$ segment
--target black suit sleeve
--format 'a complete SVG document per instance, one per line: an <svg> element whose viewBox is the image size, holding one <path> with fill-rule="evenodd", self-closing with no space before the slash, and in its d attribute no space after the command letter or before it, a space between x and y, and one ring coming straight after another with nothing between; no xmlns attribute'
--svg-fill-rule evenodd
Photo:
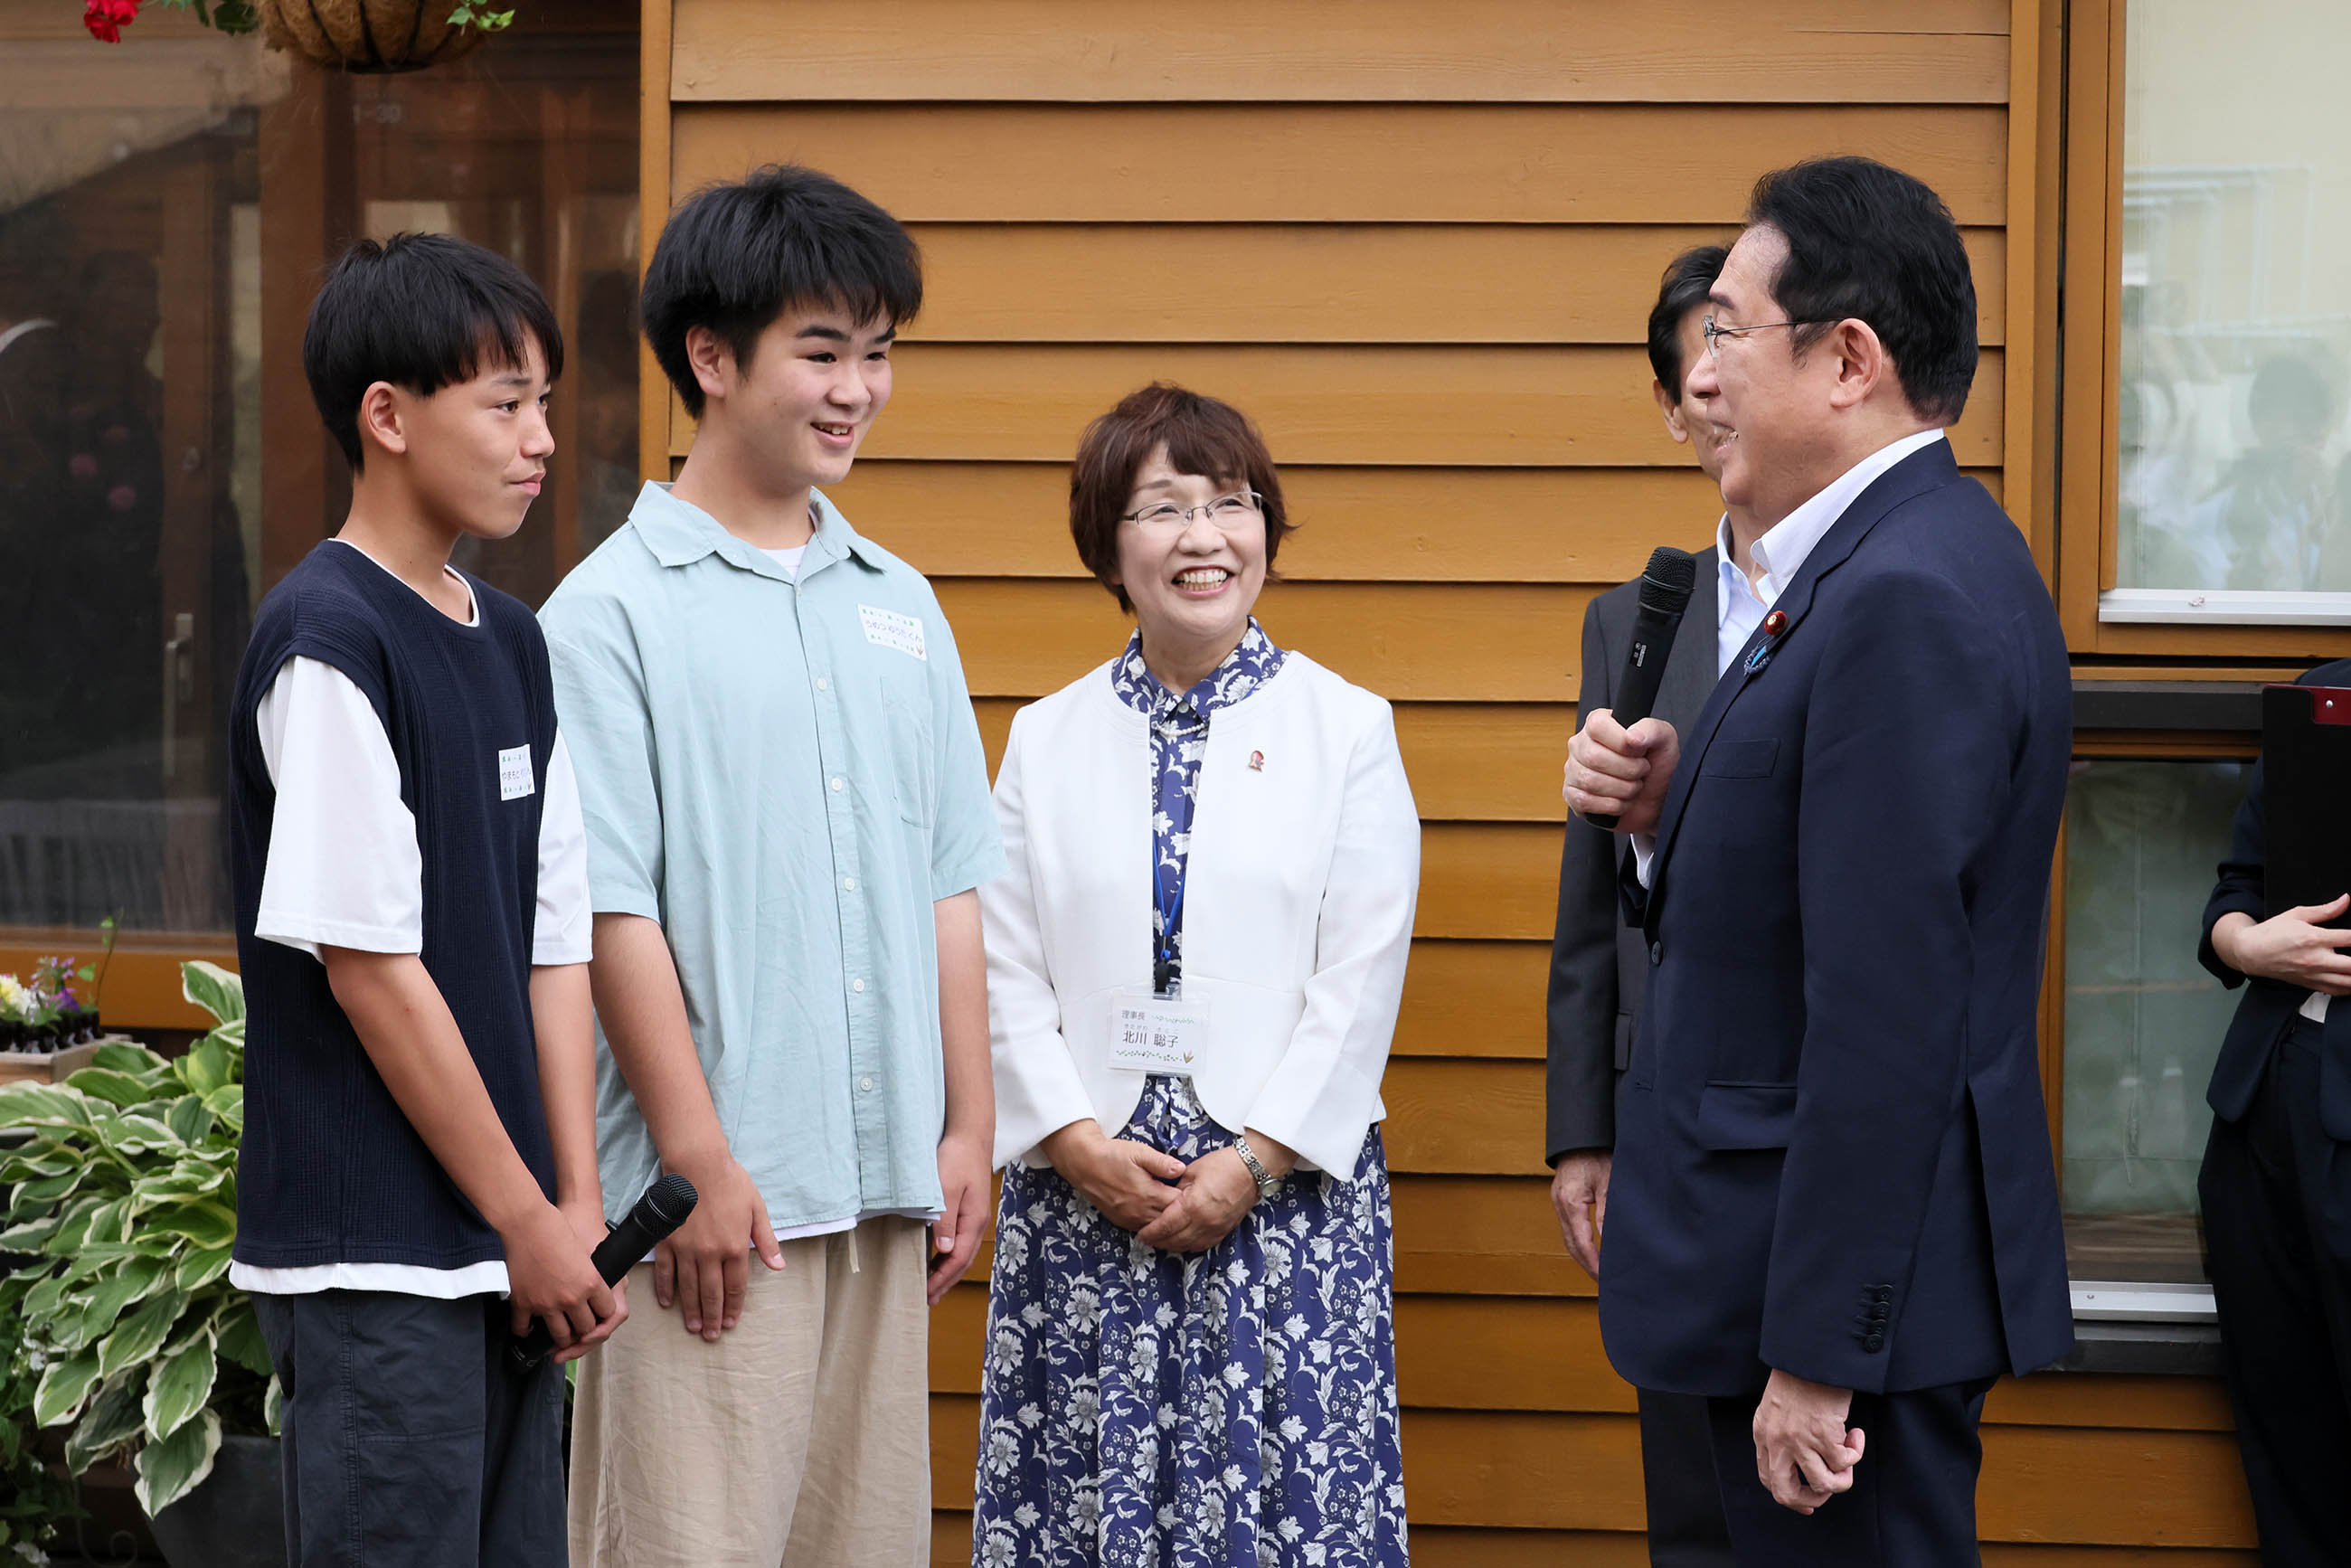
<svg viewBox="0 0 2351 1568"><path fill-rule="evenodd" d="M1554 1163L1566 1153L1586 1149L1612 1149L1614 1145L1614 1039L1617 1009L1617 942L1620 926L1615 838L1573 816L1565 825L1547 1009L1547 1160ZM1609 703L1610 664L1597 600L1588 606L1583 625L1578 717Z"/></svg>
<svg viewBox="0 0 2351 1568"><path fill-rule="evenodd" d="M2219 879L2202 915L2199 946L2199 961L2228 988L2241 987L2248 977L2221 960L2214 947L2210 935L2219 919L2229 912L2242 912L2257 922L2266 917L2262 769L2257 761L2250 778L2247 794L2235 818L2230 854L2219 866Z"/></svg>

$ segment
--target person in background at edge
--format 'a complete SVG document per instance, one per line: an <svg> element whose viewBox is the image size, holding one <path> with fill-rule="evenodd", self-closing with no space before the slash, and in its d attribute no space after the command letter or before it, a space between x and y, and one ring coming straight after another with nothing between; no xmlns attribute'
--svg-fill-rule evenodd
<svg viewBox="0 0 2351 1568"><path fill-rule="evenodd" d="M1647 944L1623 919L1618 886L1622 840L1573 818L1565 826L1547 1011L1547 1155L1554 1173L1552 1194L1567 1249L1583 1269L1597 1279L1619 1091L1648 978ZM1646 1388L1638 1393L1648 1552L1655 1568L1729 1568L1731 1560L1703 1398ZM1668 653L1653 713L1667 723L1684 728L1766 611L1750 581L1759 523L1744 507L1725 509L1713 545L1698 557L1698 593ZM1704 356L1703 319L1728 247L1704 245L1683 252L1667 266L1646 327L1654 395L1671 439L1689 445L1708 479L1719 480L1721 434L1685 379ZM1611 707L1635 612L1638 580L1609 591L1589 605L1583 622L1579 710ZM1708 639L1701 628L1710 607L1718 633Z"/></svg>
<svg viewBox="0 0 2351 1568"><path fill-rule="evenodd" d="M627 521L573 571L543 608L558 701L574 741L590 842L600 1058L599 1137L606 1192L622 1205L665 1169L687 1176L700 1195L695 1212L636 1273L656 1308L579 1389L572 1445L571 1547L576 1568L909 1568L930 1559L928 1311L967 1269L987 1228L993 1118L977 887L1004 865L977 724L949 625L922 575L854 530L818 486L841 483L892 393L893 337L922 303L918 253L902 225L861 194L814 171L784 165L697 192L669 217L643 285L640 308L655 357L698 426L675 485L645 485Z"/></svg>
<svg viewBox="0 0 2351 1568"><path fill-rule="evenodd" d="M1980 1404L1997 1375L2046 1366L2074 1343L2061 1214L2036 1049L2051 868L2071 753L2071 674L2054 609L2021 533L1956 462L1942 429L1960 417L1977 367L1978 312L1969 258L1944 203L1917 180L1865 158L1811 162L1766 175L1711 296L1708 356L1692 381L1724 433L1722 491L1770 526L1751 547L1769 611L1684 737L1652 716L1627 729L1595 710L1572 743L1568 800L1580 812L1614 813L1635 850L1627 907L1650 942L1651 987L1619 1112L1600 1286L1602 1335L1614 1364L1633 1385L1708 1396L1726 1516L1741 1568L1975 1564Z"/></svg>
<svg viewBox="0 0 2351 1568"><path fill-rule="evenodd" d="M2251 982L2230 1024L2207 1095L2214 1113L2199 1184L2205 1239L2239 1447L2252 1501L2262 1561L2272 1568L2312 1568L2351 1562L2351 1009L2334 1000L2351 992L2351 931L2323 925L2344 916L2351 898L2266 915L2263 773L2257 762L2202 923L2199 959L2230 988ZM2351 659L2323 664L2300 677L2303 685L2351 685Z"/></svg>
<svg viewBox="0 0 2351 1568"><path fill-rule="evenodd" d="M1231 406L1162 383L1133 393L1088 429L1072 471L1071 520L1081 559L1139 622L1117 658L1016 715L995 794L1011 870L983 890L1003 1186L984 1368L973 1551L981 1565L1187 1563L1201 1568L1405 1567L1407 1553L1394 1350L1391 1216L1378 1092L1400 1004L1417 892L1420 830L1386 703L1270 640L1251 613L1289 524L1278 477L1257 430Z"/></svg>

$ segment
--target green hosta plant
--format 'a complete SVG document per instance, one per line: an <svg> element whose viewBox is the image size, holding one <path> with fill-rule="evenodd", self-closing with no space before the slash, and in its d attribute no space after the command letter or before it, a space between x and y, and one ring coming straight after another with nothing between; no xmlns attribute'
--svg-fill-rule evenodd
<svg viewBox="0 0 2351 1568"><path fill-rule="evenodd" d="M224 1432L275 1430L278 1393L250 1301L226 1281L235 1222L235 1160L243 1112L244 998L238 977L210 964L183 965L183 994L215 1018L217 1026L176 1061L135 1046L108 1045L62 1085L19 1083L0 1089L0 1127L29 1129L31 1139L0 1157L0 1181L17 1184L0 1250L33 1254L37 1261L0 1283L0 1313L22 1316L18 1373L37 1372L32 1416L39 1427L68 1426L65 1457L77 1475L104 1458L131 1458L140 1503L152 1516L208 1477Z"/></svg>

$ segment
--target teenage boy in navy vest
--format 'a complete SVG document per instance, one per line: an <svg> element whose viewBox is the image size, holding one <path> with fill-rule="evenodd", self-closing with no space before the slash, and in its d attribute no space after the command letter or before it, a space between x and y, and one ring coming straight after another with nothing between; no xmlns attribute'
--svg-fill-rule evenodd
<svg viewBox="0 0 2351 1568"><path fill-rule="evenodd" d="M253 1294L284 1395L282 1448L291 1560L303 1564L563 1564L562 1362L604 1340L626 1312L589 1261L604 1228L594 1148L585 839L538 625L527 607L447 564L457 540L511 536L539 489L551 448L544 406L563 354L554 315L532 282L504 257L453 238L408 235L354 246L320 290L305 333L304 365L319 410L354 470L350 517L265 598L243 663L231 721L230 835L249 1021L234 1281ZM563 1349L531 1374L510 1371L506 1348L538 1319Z"/></svg>
<svg viewBox="0 0 2351 1568"><path fill-rule="evenodd" d="M967 1268L987 1223L994 1110L977 886L1005 866L975 719L946 620L921 575L855 531L816 486L838 484L892 392L891 342L921 303L914 245L889 214L821 173L779 167L702 192L672 214L646 274L641 305L653 350L698 429L675 485L646 485L626 523L563 583L544 609L559 709L576 753L591 856L601 1150L607 1193L634 1191L664 1166L694 1181L701 1205L642 1271L658 1308L581 1370L572 1444L571 1548L580 1568L909 1568L930 1560L927 1311Z"/></svg>

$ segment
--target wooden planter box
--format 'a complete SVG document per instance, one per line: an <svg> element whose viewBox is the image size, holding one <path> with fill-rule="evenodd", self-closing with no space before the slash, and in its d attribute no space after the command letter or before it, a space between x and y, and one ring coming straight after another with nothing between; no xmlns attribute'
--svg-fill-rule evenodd
<svg viewBox="0 0 2351 1568"><path fill-rule="evenodd" d="M108 1044L135 1045L139 1042L127 1036L109 1033L92 1040L51 1052L43 1053L0 1051L0 1084L23 1081L61 1082L73 1072L89 1065L99 1047Z"/></svg>

